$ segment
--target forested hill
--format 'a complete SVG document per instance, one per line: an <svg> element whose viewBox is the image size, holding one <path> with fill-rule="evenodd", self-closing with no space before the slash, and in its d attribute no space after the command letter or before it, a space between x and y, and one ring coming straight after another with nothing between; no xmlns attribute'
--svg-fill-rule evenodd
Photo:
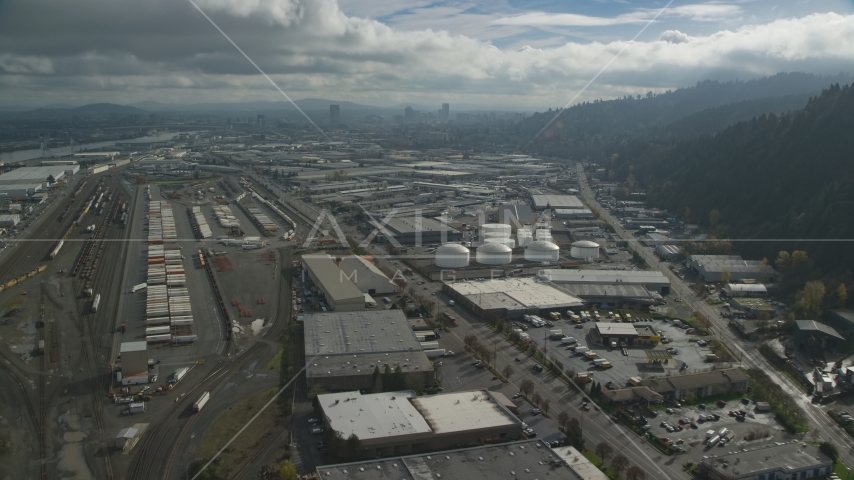
<svg viewBox="0 0 854 480"><path fill-rule="evenodd" d="M805 109L784 115L767 115L731 126L714 136L707 136L674 144L659 142L639 142L623 151L614 168L617 178L633 173L639 185L645 187L650 204L681 213L690 210L689 221L709 225L711 210L720 211L720 219L712 230L720 237L743 238L835 239L854 238L854 222L851 218L854 202L854 87L834 85L819 96L810 100ZM810 251L818 262L831 269L854 267L854 249L847 243L799 242L797 246ZM781 244L737 244L739 251L751 251L773 258Z"/></svg>
<svg viewBox="0 0 854 480"><path fill-rule="evenodd" d="M650 93L641 97L626 96L620 99L582 103L564 110L559 117L531 146L540 153L575 158L590 157L594 159L611 143L622 138L668 133L664 128L677 120L707 109L733 104L729 112L719 112L741 121L757 113L756 107L772 108L761 113L786 111L772 101L757 105L747 102L753 100L808 95L817 95L830 84L848 82L848 75L841 74L832 78L802 73L781 73L776 75L755 80L726 82L702 81L695 86L657 94ZM551 120L555 117L556 111L549 111L535 114L525 120L517 131L521 137L530 139ZM712 115L704 121L702 116L694 128L675 131L671 134L687 135L701 133L714 133L714 129L726 126ZM782 107L800 108L804 104L789 98Z"/></svg>

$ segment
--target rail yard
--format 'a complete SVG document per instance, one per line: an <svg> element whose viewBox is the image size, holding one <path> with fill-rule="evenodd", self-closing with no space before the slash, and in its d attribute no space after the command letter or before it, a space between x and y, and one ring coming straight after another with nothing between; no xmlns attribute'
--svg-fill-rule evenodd
<svg viewBox="0 0 854 480"><path fill-rule="evenodd" d="M177 446L193 440L195 430L245 395L278 385L279 377L262 373L247 381L245 373L267 364L279 348L275 341L290 319L290 302L278 302L279 295L286 294L292 247L285 237L297 227L283 211L240 183L239 177L207 182L187 182L184 193L157 184L137 184L117 170L71 177L49 197L47 208L17 238L9 239L0 255L0 301L5 328L4 366L0 376L12 388L4 394L0 415L11 419L17 406L20 423L9 435L30 454L7 465L17 478L55 478L71 474L84 478L180 478L195 460L182 455ZM225 399L221 392L231 388L240 389L241 395ZM229 207L237 196L243 203ZM218 211L227 221L217 223Z"/></svg>

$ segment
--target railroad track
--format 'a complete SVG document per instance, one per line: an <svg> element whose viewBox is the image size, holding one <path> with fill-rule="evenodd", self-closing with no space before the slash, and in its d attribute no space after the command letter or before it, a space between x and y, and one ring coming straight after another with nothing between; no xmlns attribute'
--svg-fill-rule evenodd
<svg viewBox="0 0 854 480"><path fill-rule="evenodd" d="M13 256L8 256L3 263L2 276L0 280L0 284L4 284L9 281L18 278L50 260L48 256L59 240L66 236L68 232L73 231L78 214L67 215L64 222L47 221L51 213L43 212L42 217L34 230L24 238L12 242L17 244ZM90 189L85 193L68 199L69 211L74 212L80 211L100 185L100 182L86 182Z"/></svg>
<svg viewBox="0 0 854 480"><path fill-rule="evenodd" d="M222 365L218 365L215 370L195 386L178 398L166 418L155 426L141 446L128 474L129 479L146 480L152 478L161 478L168 473L174 458L175 449L173 447L162 467L155 472L157 458L165 446L177 444L186 432L186 428L194 419L193 415L179 427L180 415L193 400L199 392L208 391L215 394L235 373L265 348L266 344L258 343L248 349L235 361L229 362L221 361ZM165 441L175 439L173 432L177 427L178 441ZM154 439L160 437L160 442Z"/></svg>
<svg viewBox="0 0 854 480"><path fill-rule="evenodd" d="M122 238L123 231L119 230L114 222L115 214L123 200L123 195L115 195L115 199L108 202L108 207L102 216L102 220L78 260L86 270L85 278L75 278L76 310L69 313L70 318L81 336L81 354L75 369L83 368L87 379L88 391L92 404L93 425L97 434L103 434L103 403L110 386L110 372L105 372L103 362L98 361L99 353L103 355L103 337L113 329L104 329L104 321L108 318L114 318L122 268L101 269L97 268L100 261L116 254L114 250L120 247L120 243L114 241ZM101 437L100 444L106 478L113 479L113 474L106 443ZM103 294L105 299L96 312L92 312L92 304L85 293L90 288L95 292Z"/></svg>

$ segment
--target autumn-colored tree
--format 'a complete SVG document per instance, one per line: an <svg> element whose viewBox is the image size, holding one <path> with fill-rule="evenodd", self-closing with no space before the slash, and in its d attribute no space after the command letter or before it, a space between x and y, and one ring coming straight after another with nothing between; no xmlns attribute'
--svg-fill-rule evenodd
<svg viewBox="0 0 854 480"><path fill-rule="evenodd" d="M533 392L535 386L533 381L529 379L524 379L521 383L519 388L521 392L527 397L529 395Z"/></svg>
<svg viewBox="0 0 854 480"><path fill-rule="evenodd" d="M559 427L565 425L569 418L569 416L565 411L561 411L558 415L557 418Z"/></svg>
<svg viewBox="0 0 854 480"><path fill-rule="evenodd" d="M641 468L635 465L631 465L626 471L626 480L646 480L646 472Z"/></svg>
<svg viewBox="0 0 854 480"><path fill-rule="evenodd" d="M547 415L550 407L550 400L548 399L543 399L541 403L540 408L542 410L543 414Z"/></svg>
<svg viewBox="0 0 854 480"><path fill-rule="evenodd" d="M622 454L617 454L610 463L610 467L615 476L619 477L622 472L629 466L629 460Z"/></svg>
<svg viewBox="0 0 854 480"><path fill-rule="evenodd" d="M279 476L280 480L297 480L298 476L295 466L292 462L288 460L283 460L280 465Z"/></svg>
<svg viewBox="0 0 854 480"><path fill-rule="evenodd" d="M606 442L601 442L595 446L594 453L602 460L603 464L607 462L608 458L612 455L614 450L611 445Z"/></svg>
<svg viewBox="0 0 854 480"><path fill-rule="evenodd" d="M719 223L721 218L721 213L718 209L714 209L710 211L709 216L709 224L712 228L716 227Z"/></svg>
<svg viewBox="0 0 854 480"><path fill-rule="evenodd" d="M731 272L727 269L723 269L721 273L721 284L725 285L730 283L731 279Z"/></svg>
<svg viewBox="0 0 854 480"><path fill-rule="evenodd" d="M847 288L845 283L841 283L837 289L836 296L836 304L837 308L845 308L848 299L848 295Z"/></svg>
<svg viewBox="0 0 854 480"><path fill-rule="evenodd" d="M539 393L540 392L535 392L532 397L532 402L535 406L540 404L541 400L542 402L542 398Z"/></svg>
<svg viewBox="0 0 854 480"><path fill-rule="evenodd" d="M514 372L513 368L508 364L502 369L502 373L507 380L509 380L511 376Z"/></svg>

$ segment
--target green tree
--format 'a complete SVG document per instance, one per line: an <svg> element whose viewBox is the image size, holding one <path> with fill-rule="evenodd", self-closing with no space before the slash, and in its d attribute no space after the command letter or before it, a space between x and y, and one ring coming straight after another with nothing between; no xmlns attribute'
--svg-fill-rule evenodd
<svg viewBox="0 0 854 480"><path fill-rule="evenodd" d="M819 446L820 451L835 461L838 457L838 451L836 447L832 444L828 442L822 442Z"/></svg>
<svg viewBox="0 0 854 480"><path fill-rule="evenodd" d="M787 251L780 251L775 261L775 265L776 269L782 273L786 273L791 265L792 261L791 256Z"/></svg>
<svg viewBox="0 0 854 480"><path fill-rule="evenodd" d="M297 480L298 476L295 465L289 460L285 460L280 463L279 478L281 480Z"/></svg>
<svg viewBox="0 0 854 480"><path fill-rule="evenodd" d="M347 456L351 459L355 459L359 457L363 449L362 443L358 436L354 433L347 438L345 447L347 452Z"/></svg>
<svg viewBox="0 0 854 480"><path fill-rule="evenodd" d="M803 289L798 293L795 307L796 313L800 315L803 319L817 319L822 315L826 293L824 284L820 280L808 281Z"/></svg>

